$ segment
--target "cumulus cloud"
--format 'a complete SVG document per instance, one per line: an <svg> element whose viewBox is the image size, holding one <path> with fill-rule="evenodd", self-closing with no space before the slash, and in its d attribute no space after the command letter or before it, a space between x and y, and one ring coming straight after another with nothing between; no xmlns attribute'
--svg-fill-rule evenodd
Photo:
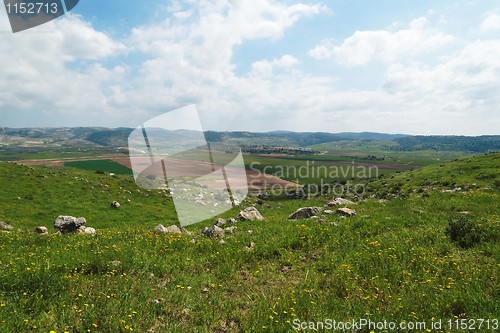
<svg viewBox="0 0 500 333"><path fill-rule="evenodd" d="M22 119L23 112L39 112L39 118L61 114L98 114L107 109L107 83L120 77L123 70L119 67L107 69L99 65L84 64L80 61L100 61L126 51L125 45L96 30L79 16L69 14L65 17L35 29L15 34L8 33L0 34L0 43L5 51L0 53L0 111L19 110L18 117Z"/></svg>
<svg viewBox="0 0 500 333"><path fill-rule="evenodd" d="M252 72L258 75L268 75L273 74L273 69L287 69L291 68L296 65L299 64L299 60L293 56L289 55L285 55L280 58L271 61L265 60L258 61L252 64Z"/></svg>
<svg viewBox="0 0 500 333"><path fill-rule="evenodd" d="M159 112L180 106L186 102L197 103L202 110L204 106L222 110L214 104L231 104L230 99L241 98L242 93L235 91L241 89L252 95L251 91L242 88L242 80L255 80L256 78L237 78L233 58L234 48L247 41L259 39L272 40L279 39L299 18L318 14L324 9L321 5L287 4L281 2L264 0L248 1L234 1L219 0L208 2L202 2L191 8L189 18L176 19L178 13L187 11L181 2L174 3L170 8L172 15L160 24L133 29L127 44L131 47L147 55L151 58L142 64L140 69L141 77L133 98L136 106L147 106ZM292 55L285 54L280 59L263 59L252 64L252 74L264 76L273 74L277 70L290 69L300 61ZM260 82L260 88L270 83Z"/></svg>
<svg viewBox="0 0 500 333"><path fill-rule="evenodd" d="M481 33L485 34L488 33L500 31L500 15L499 15L494 12L488 12L486 17L481 24L480 29Z"/></svg>
<svg viewBox="0 0 500 333"><path fill-rule="evenodd" d="M420 17L410 22L408 28L396 31L379 30L371 31L357 31L337 46L332 40L325 40L308 52L310 56L317 59L333 59L341 65L350 66L361 66L366 65L373 61L377 60L389 63L402 58L413 58L454 42L457 39L451 35L445 34L430 27L428 19L424 17Z"/></svg>

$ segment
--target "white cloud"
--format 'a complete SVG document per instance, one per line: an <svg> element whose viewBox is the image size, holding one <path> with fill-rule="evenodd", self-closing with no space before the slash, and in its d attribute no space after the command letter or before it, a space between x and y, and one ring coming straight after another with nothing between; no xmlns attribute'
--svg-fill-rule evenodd
<svg viewBox="0 0 500 333"><path fill-rule="evenodd" d="M141 76L135 92L133 104L142 107L146 106L159 112L180 106L185 102L196 103L203 109L202 105L231 104L229 100L241 97L238 91L244 84L242 80L253 80L257 78L236 78L233 54L235 47L249 40L263 39L275 40L283 36L286 30L302 17L314 15L325 9L321 5L287 4L281 2L264 0L248 1L235 1L217 0L210 2L202 2L192 7L189 19L178 20L170 18L158 25L133 29L127 45L150 56L150 60L143 63L140 70ZM278 71L289 70L300 61L292 55L285 55L278 59L271 60L263 59L254 63L252 67L252 75L268 76ZM186 11L185 6L178 2L169 8L175 18L177 13ZM257 86L261 89L272 82L258 82Z"/></svg>
<svg viewBox="0 0 500 333"><path fill-rule="evenodd" d="M333 59L340 64L346 66L361 66L366 65L373 61L377 60L389 63L405 58L412 58L429 52L454 42L456 38L450 35L445 34L429 27L429 21L423 16L412 21L407 29L398 30L394 32L385 30L367 31L357 31L351 36L345 39L340 45L336 45L330 40L325 40L310 51L309 55L314 58L319 59Z"/></svg>
<svg viewBox="0 0 500 333"><path fill-rule="evenodd" d="M300 63L298 59L290 55L284 55L279 59L275 59L271 61L265 60L258 61L252 64L252 72L257 75L268 75L273 74L273 69L288 69Z"/></svg>
<svg viewBox="0 0 500 333"><path fill-rule="evenodd" d="M0 99L0 107L2 111L19 110L18 117L22 119L23 112L37 111L41 117L61 114L101 114L108 109L107 84L112 80L117 80L123 72L123 67L107 69L99 65L80 63L95 60L102 60L126 51L125 45L94 29L79 16L68 14L67 16L34 29L15 34L9 33L0 34L0 43L5 51L0 53Z"/></svg>
<svg viewBox="0 0 500 333"><path fill-rule="evenodd" d="M498 75L500 71L500 39L489 41L476 41L471 43L442 63L432 67L420 65L413 65L407 66L400 64L390 65L382 89L400 102L409 119L419 118L428 120L427 130L436 133L449 133L480 134L477 129L482 129L482 133L498 134L498 129L500 125L500 115L497 110L500 103L500 79Z"/></svg>
<svg viewBox="0 0 500 333"><path fill-rule="evenodd" d="M489 12L486 17L481 24L480 29L481 33L485 34L488 33L500 31L500 15L499 15L494 12Z"/></svg>

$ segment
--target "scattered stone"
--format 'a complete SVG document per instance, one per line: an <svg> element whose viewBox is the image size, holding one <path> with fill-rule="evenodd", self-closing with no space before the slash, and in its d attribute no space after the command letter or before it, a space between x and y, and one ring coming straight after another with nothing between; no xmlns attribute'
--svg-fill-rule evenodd
<svg viewBox="0 0 500 333"><path fill-rule="evenodd" d="M336 198L335 200L328 202L325 206L329 207L344 206L351 205L355 204L355 203L349 200L341 198Z"/></svg>
<svg viewBox="0 0 500 333"><path fill-rule="evenodd" d="M202 293L206 293L210 290L206 287L202 289L201 291Z"/></svg>
<svg viewBox="0 0 500 333"><path fill-rule="evenodd" d="M219 242L221 244L225 244L225 240L224 239L220 239Z"/></svg>
<svg viewBox="0 0 500 333"><path fill-rule="evenodd" d="M110 265L114 266L118 266L122 265L122 262L118 260L112 260L111 262L110 260Z"/></svg>
<svg viewBox="0 0 500 333"><path fill-rule="evenodd" d="M255 244L254 242L250 242L249 245L244 247L245 252L246 251L250 251L254 249L255 248Z"/></svg>
<svg viewBox="0 0 500 333"><path fill-rule="evenodd" d="M323 213L327 215L330 215L334 213L332 210L324 210Z"/></svg>
<svg viewBox="0 0 500 333"><path fill-rule="evenodd" d="M86 227L85 226L84 231L85 234L94 235L96 234L96 232L95 228L90 227Z"/></svg>
<svg viewBox="0 0 500 333"><path fill-rule="evenodd" d="M77 232L86 222L86 218L82 217L77 218L72 216L65 216L59 215L55 221L53 227L62 232Z"/></svg>
<svg viewBox="0 0 500 333"><path fill-rule="evenodd" d="M176 225L172 225L170 226L165 228L165 232L168 233L181 233L184 231L181 228Z"/></svg>
<svg viewBox="0 0 500 333"><path fill-rule="evenodd" d="M154 228L157 232L164 233L182 233L186 234L191 235L192 233L176 225L172 225L168 227L166 227L161 224L160 224Z"/></svg>
<svg viewBox="0 0 500 333"><path fill-rule="evenodd" d="M152 302L156 304L160 304L164 302L164 299L162 298L156 298L158 299L154 299Z"/></svg>
<svg viewBox="0 0 500 333"><path fill-rule="evenodd" d="M182 233L190 236L194 234L193 233L189 231L182 227L180 227L180 229Z"/></svg>
<svg viewBox="0 0 500 333"><path fill-rule="evenodd" d="M238 213L237 220L244 221L248 220L253 221L257 220L258 221L259 221L263 220L263 217L259 211L254 207L248 207Z"/></svg>
<svg viewBox="0 0 500 333"><path fill-rule="evenodd" d="M305 219L310 218L315 215L321 211L322 211L322 208L318 207L303 207L305 208L300 208L298 209L287 218L290 219Z"/></svg>
<svg viewBox="0 0 500 333"><path fill-rule="evenodd" d="M281 268L281 272L286 272L292 270L292 266L288 266L286 265Z"/></svg>
<svg viewBox="0 0 500 333"><path fill-rule="evenodd" d="M249 234L252 234L253 232L253 230L247 230L248 235Z"/></svg>
<svg viewBox="0 0 500 333"><path fill-rule="evenodd" d="M225 233L224 230L217 226L213 225L214 226L204 228L202 231L202 234L209 238L223 238Z"/></svg>
<svg viewBox="0 0 500 333"><path fill-rule="evenodd" d="M166 230L168 229L161 224L160 224L153 229L158 232L163 233L167 232Z"/></svg>
<svg viewBox="0 0 500 333"><path fill-rule="evenodd" d="M237 228L236 226L232 226L232 227L225 228L224 231L227 234L233 234Z"/></svg>
<svg viewBox="0 0 500 333"><path fill-rule="evenodd" d="M228 223L233 224L237 223L238 221L238 220L234 218L231 218L227 220Z"/></svg>
<svg viewBox="0 0 500 333"><path fill-rule="evenodd" d="M337 214L338 214L345 217L346 216L350 216L348 217L354 216L356 215L356 211L352 209L346 208L340 208L338 209L337 210Z"/></svg>
<svg viewBox="0 0 500 333"><path fill-rule="evenodd" d="M14 228L14 227L2 221L0 221L0 230L8 231L12 231Z"/></svg>
<svg viewBox="0 0 500 333"><path fill-rule="evenodd" d="M44 226L38 226L40 227L36 227L34 231L36 232L34 233L43 234L48 234L48 229Z"/></svg>
<svg viewBox="0 0 500 333"><path fill-rule="evenodd" d="M220 227L226 224L227 222L226 220L222 218L218 218L214 224L216 226Z"/></svg>
<svg viewBox="0 0 500 333"><path fill-rule="evenodd" d="M121 206L119 202L115 201L113 201L110 205L111 208L115 208L116 209L121 207L119 206Z"/></svg>

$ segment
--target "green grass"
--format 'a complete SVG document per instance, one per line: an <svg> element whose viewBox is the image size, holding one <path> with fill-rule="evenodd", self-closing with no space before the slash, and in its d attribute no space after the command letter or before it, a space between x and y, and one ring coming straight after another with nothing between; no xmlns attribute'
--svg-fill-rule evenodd
<svg viewBox="0 0 500 333"><path fill-rule="evenodd" d="M128 174L132 174L132 170L129 168L112 160L106 159L100 160L88 160L76 161L68 162L64 163L65 166L70 167L86 170L100 171L126 175Z"/></svg>
<svg viewBox="0 0 500 333"><path fill-rule="evenodd" d="M102 175L92 171L87 171L74 168L32 166L34 167L21 166L11 163L0 163L2 196L0 214L0 220L9 221L14 221L17 226L23 228L31 228L37 225L51 227L54 219L59 215L85 216L90 226L96 224L100 227L125 227L130 226L146 228L156 223L174 223L177 217L174 211L171 197L164 191L149 191L138 188L135 184L132 175ZM119 201L124 209L113 210L109 206L112 201Z"/></svg>
<svg viewBox="0 0 500 333"><path fill-rule="evenodd" d="M416 170L375 181L369 186L391 187L403 180L408 184L399 190L406 195L384 202L375 198L356 204L357 217L345 219L330 214L319 220L288 221L287 216L297 208L323 204L331 198L319 197L308 200L265 200L258 206L266 221L237 223L237 233L226 237L225 244L201 236L199 232L209 221L187 227L194 235L159 235L150 230L159 223L170 225L176 221L170 196L162 191L143 191L135 187L131 176L123 175L112 177L89 171L66 168L24 167L0 162L2 197L0 204L0 218L22 230L9 233L0 233L0 332L145 332L151 329L156 332L293 332L293 320L319 321L329 318L341 321L364 318L374 321L423 321L471 318L500 319L500 190L492 186L500 154L493 154ZM469 211L468 218L486 231L482 242L469 249L458 248L445 234L449 218L460 211ZM59 213L87 217L89 226L97 228L97 236L59 235L40 236L26 231L38 225L50 227ZM423 179L433 184L452 174L463 183L475 182L478 187L456 192L442 192L443 187L425 190L426 196L416 190ZM120 209L108 208L112 199L122 202ZM255 242L255 249L248 252L243 249L250 242ZM250 198L243 206L256 204L256 198ZM228 217L237 215L236 209L222 215ZM443 333L467 331L443 329Z"/></svg>
<svg viewBox="0 0 500 333"><path fill-rule="evenodd" d="M457 188L464 189L481 189L488 188L496 190L500 190L500 153L479 156L472 158L464 158L458 159L452 163L442 163L394 175L388 175L378 180L369 183L368 188L369 192L376 193L380 197L392 193L407 195L416 192L423 193L429 190L453 190Z"/></svg>

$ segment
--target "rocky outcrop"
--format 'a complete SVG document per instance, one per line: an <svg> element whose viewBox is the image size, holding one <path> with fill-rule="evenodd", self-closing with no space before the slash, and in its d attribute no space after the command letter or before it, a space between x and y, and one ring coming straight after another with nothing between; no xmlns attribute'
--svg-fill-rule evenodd
<svg viewBox="0 0 500 333"><path fill-rule="evenodd" d="M310 218L314 216L318 213L322 211L322 207L303 207L305 208L300 208L298 209L289 216L288 219L305 219Z"/></svg>
<svg viewBox="0 0 500 333"><path fill-rule="evenodd" d="M341 198L337 198L332 201L328 202L325 206L329 207L346 206L350 205L354 205L355 203L349 200Z"/></svg>
<svg viewBox="0 0 500 333"><path fill-rule="evenodd" d="M81 217L77 218L72 216L65 216L60 215L56 219L53 225L55 229L64 233L65 232L76 232L87 222L85 218Z"/></svg>
<svg viewBox="0 0 500 333"><path fill-rule="evenodd" d="M227 223L227 221L226 220L222 218L218 218L214 224L216 226L221 227Z"/></svg>
<svg viewBox="0 0 500 333"><path fill-rule="evenodd" d="M119 202L115 201L113 201L110 205L110 207L116 209L121 207L119 206L121 206Z"/></svg>
<svg viewBox="0 0 500 333"><path fill-rule="evenodd" d="M223 238L225 234L225 231L219 227L218 226L212 225L211 227L207 227L202 230L202 234L207 237L210 238Z"/></svg>
<svg viewBox="0 0 500 333"><path fill-rule="evenodd" d="M2 221L0 221L0 230L7 231L11 231L15 228L14 227Z"/></svg>
<svg viewBox="0 0 500 333"><path fill-rule="evenodd" d="M36 227L34 231L36 232L34 233L41 234L48 234L48 229L44 226L39 226L37 227Z"/></svg>
<svg viewBox="0 0 500 333"><path fill-rule="evenodd" d="M82 227L84 228L84 232L85 234L94 235L96 234L96 232L95 228L91 227Z"/></svg>
<svg viewBox="0 0 500 333"><path fill-rule="evenodd" d="M235 226L230 226L232 227L228 227L224 229L225 234L232 234L236 231L237 227Z"/></svg>
<svg viewBox="0 0 500 333"><path fill-rule="evenodd" d="M166 227L161 224L154 228L155 231L162 233L175 233L179 234L181 233L191 235L191 232L187 231L187 230L176 225L172 225L168 227Z"/></svg>
<svg viewBox="0 0 500 333"><path fill-rule="evenodd" d="M356 211L354 209L344 208L340 208L336 211L339 215L351 217L356 215Z"/></svg>
<svg viewBox="0 0 500 333"><path fill-rule="evenodd" d="M240 211L236 219L240 221L260 221L264 219L260 212L254 207L248 207L241 211Z"/></svg>
<svg viewBox="0 0 500 333"><path fill-rule="evenodd" d="M254 242L250 242L247 247L246 245L244 248L245 251L251 251L255 248L255 244Z"/></svg>

